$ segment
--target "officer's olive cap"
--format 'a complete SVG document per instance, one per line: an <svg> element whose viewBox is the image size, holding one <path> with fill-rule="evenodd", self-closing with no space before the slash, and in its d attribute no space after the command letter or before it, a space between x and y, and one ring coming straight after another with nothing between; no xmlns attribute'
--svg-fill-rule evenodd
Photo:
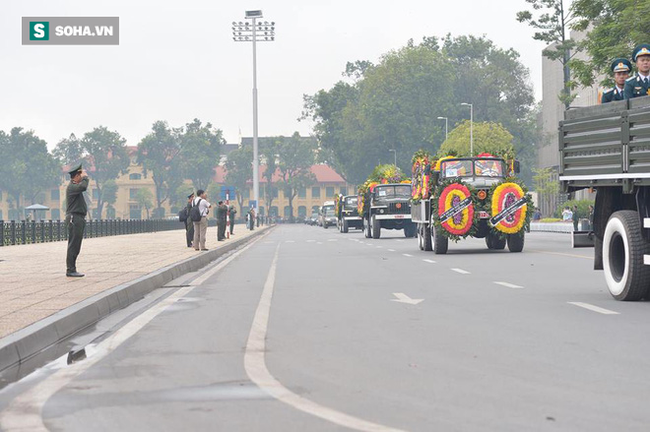
<svg viewBox="0 0 650 432"><path fill-rule="evenodd" d="M68 172L71 177L75 175L82 170L82 164L78 164L78 165L70 169L69 172Z"/></svg>
<svg viewBox="0 0 650 432"><path fill-rule="evenodd" d="M623 58L618 58L614 60L613 61L611 65L611 71L615 73L618 72L627 72L631 71L632 67L632 66L631 62L627 59Z"/></svg>
<svg viewBox="0 0 650 432"><path fill-rule="evenodd" d="M634 61L636 62L639 56L650 55L650 44L640 44L633 50L633 54L632 56Z"/></svg>

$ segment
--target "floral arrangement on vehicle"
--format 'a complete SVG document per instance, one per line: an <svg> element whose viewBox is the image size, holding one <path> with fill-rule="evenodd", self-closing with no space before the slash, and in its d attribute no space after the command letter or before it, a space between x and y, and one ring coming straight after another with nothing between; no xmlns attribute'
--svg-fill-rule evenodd
<svg viewBox="0 0 650 432"><path fill-rule="evenodd" d="M445 180L438 185L436 192L438 198L432 201L432 212L435 216L433 220L438 232L451 240L456 241L471 236L475 233L479 218L479 213L477 209L476 189L459 178L454 178Z"/></svg>
<svg viewBox="0 0 650 432"><path fill-rule="evenodd" d="M375 187L380 184L403 183L411 184L411 180L407 178L405 174L396 166L391 164L377 165L366 181L358 187L358 196L359 196L357 205L359 214L363 214L367 206L366 197L369 192L373 192Z"/></svg>
<svg viewBox="0 0 650 432"><path fill-rule="evenodd" d="M431 154L425 150L420 149L415 153L412 159L412 201L416 203L423 199L427 199L431 196L432 184L432 177L431 173L432 163L435 163L435 160Z"/></svg>
<svg viewBox="0 0 650 432"><path fill-rule="evenodd" d="M502 234L515 234L521 232L530 222L532 214L528 211L529 205L532 209L533 204L532 197L521 180L513 177L508 177L501 182L493 186L489 193L488 200L490 204L490 224L493 229Z"/></svg>

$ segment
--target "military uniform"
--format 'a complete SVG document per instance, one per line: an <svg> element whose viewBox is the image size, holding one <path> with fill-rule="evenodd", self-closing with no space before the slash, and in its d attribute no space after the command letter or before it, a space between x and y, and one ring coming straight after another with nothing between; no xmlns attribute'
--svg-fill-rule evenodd
<svg viewBox="0 0 650 432"><path fill-rule="evenodd" d="M625 99L629 99L648 95L650 88L650 76L644 77L639 74L638 75L627 79L625 83L624 94ZM638 56L650 56L650 44L643 44L636 47L633 52L633 59L636 63Z"/></svg>
<svg viewBox="0 0 650 432"><path fill-rule="evenodd" d="M226 236L225 234L226 228L226 224L228 207L223 203L218 205L217 212L218 236L218 241L224 240Z"/></svg>
<svg viewBox="0 0 650 432"><path fill-rule="evenodd" d="M620 88L616 85L610 89L603 92L601 98L601 103L608 103L614 101L619 101L625 99L624 92L624 87ZM620 58L616 58L612 63L610 68L613 74L624 72L623 73L629 74L632 68L632 64L626 59Z"/></svg>
<svg viewBox="0 0 650 432"><path fill-rule="evenodd" d="M185 221L186 233L186 237L187 247L192 247L193 243L194 233L194 224L190 216L189 217L192 206L192 202L194 197L194 193L188 196L188 197L187 212L188 217Z"/></svg>
<svg viewBox="0 0 650 432"><path fill-rule="evenodd" d="M234 233L234 229L235 219L237 212L237 211L234 206L231 206L229 212L230 210L230 234L233 235Z"/></svg>
<svg viewBox="0 0 650 432"><path fill-rule="evenodd" d="M66 262L67 266L66 275L69 277L83 277L83 274L77 272L76 265L77 258L80 252L86 224L85 218L87 214L87 206L84 194L88 187L89 181L88 177L83 177L79 183L75 183L71 180L66 190L66 201L67 205L66 212L66 223L68 235L68 240L67 257ZM81 164L68 172L72 178L82 170Z"/></svg>

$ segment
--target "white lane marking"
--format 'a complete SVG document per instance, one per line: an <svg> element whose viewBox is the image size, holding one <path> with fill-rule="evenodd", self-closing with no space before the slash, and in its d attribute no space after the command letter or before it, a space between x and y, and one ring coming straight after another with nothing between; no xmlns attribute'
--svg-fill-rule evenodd
<svg viewBox="0 0 650 432"><path fill-rule="evenodd" d="M406 253L401 254L406 257L412 257L414 256Z"/></svg>
<svg viewBox="0 0 650 432"><path fill-rule="evenodd" d="M305 242L312 243L310 242L315 242L315 240L308 240Z"/></svg>
<svg viewBox="0 0 650 432"><path fill-rule="evenodd" d="M617 312L592 305L587 303L577 302L567 302L570 304L583 308L599 313L606 315L616 315L621 313Z"/></svg>
<svg viewBox="0 0 650 432"><path fill-rule="evenodd" d="M276 399L296 409L341 426L356 430L365 431L390 432L399 430L367 421L324 406L314 402L289 390L270 373L265 362L266 342L267 332L273 294L275 286L275 281L279 251L278 244L253 321L246 347L244 362L246 372L250 379L260 388Z"/></svg>
<svg viewBox="0 0 650 432"><path fill-rule="evenodd" d="M376 246L376 248L384 248L381 246Z"/></svg>
<svg viewBox="0 0 650 432"><path fill-rule="evenodd" d="M524 287L506 282L502 282L496 281L493 283L509 288L516 289L520 289L524 288Z"/></svg>
<svg viewBox="0 0 650 432"><path fill-rule="evenodd" d="M424 262L435 264L436 262L436 261L428 259L423 259Z"/></svg>
<svg viewBox="0 0 650 432"><path fill-rule="evenodd" d="M44 424L42 417L42 411L43 407L51 397L71 382L78 376L86 371L112 352L123 343L141 330L163 311L193 290L196 286L189 286L180 289L159 303L146 310L97 345L95 353L83 361L60 369L56 372L25 392L16 397L6 409L0 412L0 429L7 432L14 431L44 432L48 431ZM261 236L243 248L219 263L196 280L204 280L222 269L265 236Z"/></svg>
<svg viewBox="0 0 650 432"><path fill-rule="evenodd" d="M397 298L395 299L391 299L391 301L409 304L414 305L421 303L425 299L413 299L411 298L407 295L403 293L393 293L393 295Z"/></svg>
<svg viewBox="0 0 650 432"><path fill-rule="evenodd" d="M320 242L315 243L321 245L324 243Z"/></svg>
<svg viewBox="0 0 650 432"><path fill-rule="evenodd" d="M329 242L334 242L338 241L338 239L328 239Z"/></svg>
<svg viewBox="0 0 650 432"><path fill-rule="evenodd" d="M397 242L402 242L405 240L401 239L398 239Z"/></svg>
<svg viewBox="0 0 650 432"><path fill-rule="evenodd" d="M271 244L276 242L270 241L265 241L264 244Z"/></svg>
<svg viewBox="0 0 650 432"><path fill-rule="evenodd" d="M386 249L391 252L395 252L395 250L393 249Z"/></svg>
<svg viewBox="0 0 650 432"><path fill-rule="evenodd" d="M289 240L285 241L285 243L295 243L295 241L293 240Z"/></svg>
<svg viewBox="0 0 650 432"><path fill-rule="evenodd" d="M471 274L470 272L459 268L451 268L451 270L460 274L467 275L467 274Z"/></svg>

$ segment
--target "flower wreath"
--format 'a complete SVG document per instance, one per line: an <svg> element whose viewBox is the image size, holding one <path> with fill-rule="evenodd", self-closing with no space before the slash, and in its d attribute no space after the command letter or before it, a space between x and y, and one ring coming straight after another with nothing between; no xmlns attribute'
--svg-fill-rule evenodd
<svg viewBox="0 0 650 432"><path fill-rule="evenodd" d="M493 230L498 234L502 236L508 234L515 234L520 232L529 225L531 218L532 212L528 210L533 208L533 200L524 183L519 179L512 177L508 177L501 182L493 186L489 192L487 201L490 206L490 224ZM513 211L509 212L503 212L513 206Z"/></svg>
<svg viewBox="0 0 650 432"><path fill-rule="evenodd" d="M432 201L432 219L438 232L451 240L456 241L474 235L477 229L479 218L478 204L476 196L476 190L470 185L464 182L459 178L452 178L441 182L436 189L435 197ZM439 219L441 215L450 210L453 204L457 204L465 199L469 199L469 205L459 214L443 222Z"/></svg>

